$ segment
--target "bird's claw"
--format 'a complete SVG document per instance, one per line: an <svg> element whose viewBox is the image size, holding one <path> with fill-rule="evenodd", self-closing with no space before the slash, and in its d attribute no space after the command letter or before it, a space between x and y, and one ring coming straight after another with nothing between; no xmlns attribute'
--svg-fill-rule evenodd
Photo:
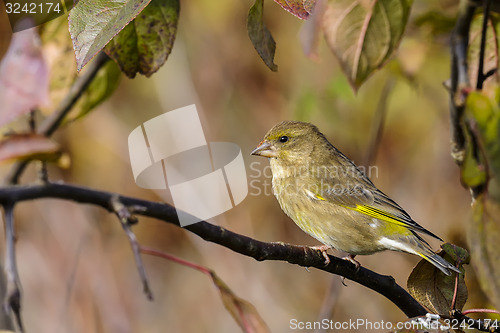
<svg viewBox="0 0 500 333"><path fill-rule="evenodd" d="M343 259L349 261L355 265L356 269L356 273L358 272L361 266L361 265L358 261L354 259L355 257L355 255L348 254L348 255L342 258Z"/></svg>
<svg viewBox="0 0 500 333"><path fill-rule="evenodd" d="M330 263L331 262L329 257L327 253L327 250L330 249L330 246L326 245L322 245L320 246L312 246L311 249L320 251L325 259L325 266L328 266Z"/></svg>

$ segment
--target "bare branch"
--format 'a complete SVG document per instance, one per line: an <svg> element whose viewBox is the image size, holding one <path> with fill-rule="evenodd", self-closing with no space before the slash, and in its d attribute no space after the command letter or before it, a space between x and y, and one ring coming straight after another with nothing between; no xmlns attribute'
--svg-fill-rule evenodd
<svg viewBox="0 0 500 333"><path fill-rule="evenodd" d="M8 204L4 205L5 217L6 222L5 226L6 248L5 271L7 279L6 296L5 303L4 305L8 313L11 311L19 330L23 332L23 326L20 313L21 308L21 304L20 281L17 268L15 250L15 238L14 221L13 212L14 206L13 202Z"/></svg>
<svg viewBox="0 0 500 333"><path fill-rule="evenodd" d="M127 207L121 202L119 196L116 194L111 197L110 204L114 212L118 217L125 232L129 240L134 256L141 281L143 285L143 290L149 300L153 301L153 295L148 282L142 259L140 253L140 248L135 235L132 231L130 227L138 222L137 218L131 214L132 207L135 211L133 212L142 212L146 210L143 208L138 208L138 206Z"/></svg>
<svg viewBox="0 0 500 333"><path fill-rule="evenodd" d="M425 315L427 311L390 276L384 276L363 267L357 269L354 264L333 256L329 256L331 262L325 267L325 260L321 252L306 246L300 246L281 243L266 243L235 233L216 225L203 221L187 226L185 229L196 234L205 240L221 245L236 252L253 258L259 261L268 260L280 260L306 267L311 267L342 276L369 288L386 297L397 306L409 317ZM176 209L171 205L122 196L112 193L66 184L51 184L23 185L16 185L0 188L0 204L6 205L28 200L44 198L56 198L97 205L113 213L114 209L110 203L114 195L126 207L134 206L144 207L145 211L138 211L137 214L155 218L175 225L179 225Z"/></svg>
<svg viewBox="0 0 500 333"><path fill-rule="evenodd" d="M457 164L461 165L465 157L465 136L462 122L466 95L470 89L470 82L468 76L467 53L469 38L470 25L476 8L480 5L480 1L461 0L457 20L451 38L451 51L452 61L451 65L450 98L450 116L452 136L452 156Z"/></svg>

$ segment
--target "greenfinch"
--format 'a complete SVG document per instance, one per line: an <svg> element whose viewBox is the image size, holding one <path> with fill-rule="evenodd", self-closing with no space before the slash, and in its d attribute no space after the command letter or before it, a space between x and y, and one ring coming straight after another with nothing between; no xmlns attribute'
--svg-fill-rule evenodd
<svg viewBox="0 0 500 333"><path fill-rule="evenodd" d="M430 246L419 234L424 234L443 241L438 237L418 224L394 201L377 188L363 172L348 158L329 142L316 126L309 123L294 121L284 121L274 126L265 136L263 140L251 154L269 158L272 174L272 190L282 209L302 230L315 238L326 246L321 250L332 248L348 253L347 259L359 264L354 258L355 255L366 255L385 250L402 251L422 257L447 275L454 271L459 273L459 270L434 252Z"/></svg>

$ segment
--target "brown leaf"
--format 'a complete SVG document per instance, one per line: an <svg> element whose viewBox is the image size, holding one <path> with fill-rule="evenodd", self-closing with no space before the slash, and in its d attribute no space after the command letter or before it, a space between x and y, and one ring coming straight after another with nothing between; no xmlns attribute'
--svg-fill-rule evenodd
<svg viewBox="0 0 500 333"><path fill-rule="evenodd" d="M258 313L255 307L250 303L236 296L222 280L213 272L211 272L211 276L215 285L218 289L221 295L222 300L226 308L244 332L249 333L261 333L270 332L264 321Z"/></svg>
<svg viewBox="0 0 500 333"><path fill-rule="evenodd" d="M277 71L277 66L274 62L274 57L276 48L276 44L270 32L267 28L263 21L263 0L256 0L254 4L249 10L247 22L247 29L249 37L258 53L267 66L273 71Z"/></svg>
<svg viewBox="0 0 500 333"><path fill-rule="evenodd" d="M431 312L442 315L448 315L451 309L455 285L455 274L448 276L444 275L440 270L426 260L422 259L413 270L408 279L407 285L409 291L412 296ZM452 256L459 259L463 263L467 262L468 255L465 250L451 244L444 244L445 249L437 253L450 262L454 262ZM460 267L462 274L459 274L457 295L455 303L455 308L461 310L465 304L467 297L467 289L464 279L464 268ZM453 254L448 256L448 251Z"/></svg>
<svg viewBox="0 0 500 333"><path fill-rule="evenodd" d="M35 159L49 161L58 159L60 155L59 146L57 143L44 136L36 134L16 134L8 136L0 142L0 162L23 159Z"/></svg>
<svg viewBox="0 0 500 333"><path fill-rule="evenodd" d="M49 72L42 55L39 38L35 28L18 32L14 34L9 48L5 56L0 64L0 101L2 101L2 107L0 111L0 126L3 126L19 116L30 112L34 107L48 103Z"/></svg>
<svg viewBox="0 0 500 333"><path fill-rule="evenodd" d="M277 3L284 9L300 19L307 19L311 13L316 1L314 0L273 0Z"/></svg>
<svg viewBox="0 0 500 333"><path fill-rule="evenodd" d="M323 31L328 45L338 59L346 76L350 82L353 89L357 90L366 79L376 70L383 66L396 50L405 29L411 6L413 0L375 0L371 1L363 0L328 0L323 16Z"/></svg>
<svg viewBox="0 0 500 333"><path fill-rule="evenodd" d="M469 243L471 247L472 264L478 276L479 282L481 287L491 302L496 308L500 308L500 208L499 203L485 196L479 196L473 204L473 215L467 230Z"/></svg>

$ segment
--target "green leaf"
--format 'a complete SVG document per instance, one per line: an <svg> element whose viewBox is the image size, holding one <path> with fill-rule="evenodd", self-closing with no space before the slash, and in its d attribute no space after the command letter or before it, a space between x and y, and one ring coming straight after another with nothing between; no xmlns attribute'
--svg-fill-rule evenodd
<svg viewBox="0 0 500 333"><path fill-rule="evenodd" d="M475 269L481 288L490 301L496 308L500 308L500 241L500 207L498 202L492 200L486 196L479 196L475 201L472 208L473 212L472 218L468 226L467 232L472 258L472 263Z"/></svg>
<svg viewBox="0 0 500 333"><path fill-rule="evenodd" d="M475 130L474 134L478 142L481 152L480 158L485 158L488 169L487 174L496 181L500 180L500 112L499 103L500 87L490 86L490 95L486 92L479 92L475 91L470 93L467 98L466 103L465 116L468 123L473 125ZM500 201L500 196L495 193L489 193L494 195L497 201ZM494 92L491 98L491 92ZM476 161L480 163L483 161Z"/></svg>
<svg viewBox="0 0 500 333"><path fill-rule="evenodd" d="M70 12L69 17L69 28L73 44L77 65L77 69L80 70L117 34L147 6L150 0L80 0Z"/></svg>
<svg viewBox="0 0 500 333"><path fill-rule="evenodd" d="M371 1L355 0L328 0L323 18L323 28L328 45L339 60L345 74L349 80L353 89L357 90L370 75L377 69L383 66L386 61L393 55L401 39L406 26L411 6L413 0L375 0Z"/></svg>
<svg viewBox="0 0 500 333"><path fill-rule="evenodd" d="M426 260L422 259L413 270L409 277L407 282L408 290L412 296L431 312L442 315L448 315L451 308L454 293L455 283L455 274L448 276L444 275L440 270ZM443 250L437 253L442 256L449 262L455 262L454 258L458 259L459 267L462 274L459 275L458 282L457 296L455 303L455 308L461 310L465 304L468 296L467 289L464 278L464 268L460 265L468 262L468 255L467 251L451 244L443 244Z"/></svg>
<svg viewBox="0 0 500 333"><path fill-rule="evenodd" d="M84 116L109 97L111 96L118 86L121 75L121 72L117 64L109 60L98 72L84 93L79 101L75 106L75 112L72 111L70 122L71 121L78 119Z"/></svg>
<svg viewBox="0 0 500 333"><path fill-rule="evenodd" d="M263 22L263 0L256 0L254 4L249 10L247 24L248 35L259 55L268 67L273 71L277 71L277 66L274 62L274 59L276 44L270 32Z"/></svg>
<svg viewBox="0 0 500 333"><path fill-rule="evenodd" d="M117 62L121 69L127 76L131 78L135 77L136 73L140 73L149 77L163 65L171 52L176 34L179 15L179 0L152 0L151 3L106 46L105 51L109 56Z"/></svg>

